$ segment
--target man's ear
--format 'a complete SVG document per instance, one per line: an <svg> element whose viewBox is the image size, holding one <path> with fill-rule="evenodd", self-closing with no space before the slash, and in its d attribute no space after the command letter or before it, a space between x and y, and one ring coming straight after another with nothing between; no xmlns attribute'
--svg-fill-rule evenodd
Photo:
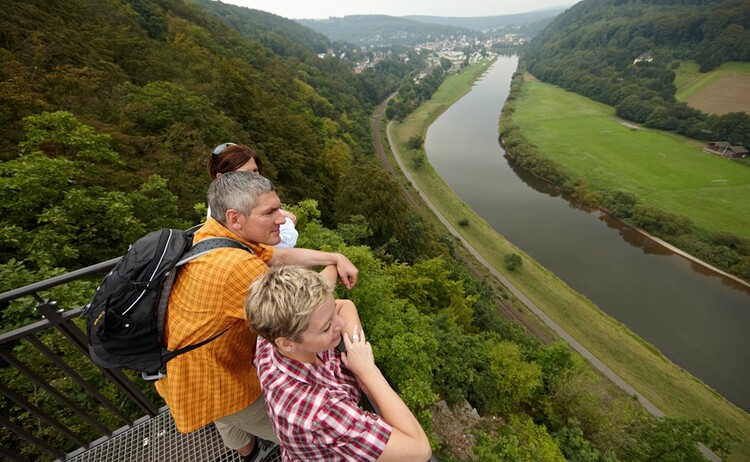
<svg viewBox="0 0 750 462"><path fill-rule="evenodd" d="M241 229L240 217L241 215L237 210L233 209L227 210L225 215L227 227L232 230L237 231Z"/></svg>
<svg viewBox="0 0 750 462"><path fill-rule="evenodd" d="M277 337L274 341L275 345L280 351L288 353L292 353L296 351L297 343L285 337Z"/></svg>

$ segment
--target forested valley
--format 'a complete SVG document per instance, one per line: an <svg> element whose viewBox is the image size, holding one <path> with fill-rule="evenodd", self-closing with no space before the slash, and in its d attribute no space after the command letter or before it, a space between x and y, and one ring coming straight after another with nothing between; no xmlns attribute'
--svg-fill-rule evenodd
<svg viewBox="0 0 750 462"><path fill-rule="evenodd" d="M722 456L729 452L730 434L708 421L671 416L658 420L594 373L562 343L545 344L499 315L498 304L514 302L504 290L495 291L454 257L455 239L429 225L402 197L399 185L374 161L369 123L371 110L403 83L413 89L413 98L428 97L442 75L429 80L430 89L423 91L409 83L422 67L417 54L407 63L394 59L355 75L345 59L316 56L320 49L347 45L330 43L326 37L277 16L205 0L0 0L0 192L0 288L5 291L121 255L133 240L160 227L188 227L205 217L205 192L210 180L204 166L213 147L228 140L255 146L285 205L299 216L300 246L345 252L360 269L360 282L347 296L356 302L383 372L429 432L440 460L535 461L702 460L696 442L702 442ZM54 401L4 362L0 367L0 382L63 421L78 419L53 407ZM13 354L27 356L59 391L106 418L107 411L85 401L83 392L18 341ZM0 412L21 427L67 452L78 446L3 399ZM38 320L33 300L18 300L0 307L3 332ZM86 304L99 280L72 283L46 294L65 308ZM475 408L479 416L470 426L456 418L441 426L432 421L439 402ZM38 449L2 428L0 444L34 460L45 460ZM65 360L82 375L95 377L96 370L85 359L70 353ZM39 339L60 355L73 350L59 335L52 333ZM470 437L462 445L447 436L453 424ZM78 430L89 442L100 435L81 421ZM117 390L101 381L101 391L116 396ZM152 384L141 382L144 392L154 395ZM137 417L139 409L123 410Z"/></svg>

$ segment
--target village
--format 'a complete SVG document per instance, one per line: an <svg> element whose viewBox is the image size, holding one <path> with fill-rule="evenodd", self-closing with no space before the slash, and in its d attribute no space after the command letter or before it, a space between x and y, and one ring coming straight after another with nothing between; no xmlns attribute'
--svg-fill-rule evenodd
<svg viewBox="0 0 750 462"><path fill-rule="evenodd" d="M453 64L451 71L456 72L485 58L490 57L501 52L513 52L529 40L529 38L514 34L505 34L500 36L492 37L481 40L474 37L465 35L437 40L420 44L414 47L414 51L423 55L430 68L441 64L441 59L447 59ZM358 74L393 56L393 47L378 46L364 49L355 48L350 51L351 56L363 56L354 62L352 71ZM398 53L398 58L403 62L408 62L410 53L403 51ZM317 55L321 58L337 54L330 47L326 52ZM340 51L337 56L342 59L347 58L347 51Z"/></svg>

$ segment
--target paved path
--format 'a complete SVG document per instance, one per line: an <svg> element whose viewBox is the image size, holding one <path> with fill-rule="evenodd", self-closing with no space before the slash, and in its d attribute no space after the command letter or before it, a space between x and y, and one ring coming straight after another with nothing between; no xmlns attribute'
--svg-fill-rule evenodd
<svg viewBox="0 0 750 462"><path fill-rule="evenodd" d="M389 146L402 172L425 203L434 213L452 235L456 237L471 254L482 264L537 316L561 338L565 341L582 356L614 383L630 395L635 396L648 412L659 418L665 415L660 409L604 364L531 301L506 278L499 272L463 238L419 188L411 173L406 169L396 148L392 141L391 132L391 123L387 124L386 130ZM704 456L714 462L721 462L720 458L706 447L700 443L700 449ZM377 154L382 163L388 164L381 142L375 142ZM373 117L378 120L377 126L379 131L373 131L373 138L380 138L379 120L383 114L382 109ZM377 124L373 120L373 130Z"/></svg>

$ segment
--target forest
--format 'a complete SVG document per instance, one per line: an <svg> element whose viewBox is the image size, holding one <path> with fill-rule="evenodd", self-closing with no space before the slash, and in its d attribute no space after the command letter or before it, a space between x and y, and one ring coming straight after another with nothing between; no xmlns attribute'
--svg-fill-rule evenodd
<svg viewBox="0 0 750 462"><path fill-rule="evenodd" d="M750 146L750 114L734 112L723 115L707 114L675 100L675 70L681 60L691 60L699 63L701 72L707 72L727 61L750 61L750 3L742 0L709 0L694 2L671 0L583 0L564 12L533 40L525 54L528 70L539 79L562 87L614 107L618 116L650 127L672 131L701 140L724 140L739 145Z"/></svg>
<svg viewBox="0 0 750 462"><path fill-rule="evenodd" d="M397 184L374 160L369 122L371 108L416 75L423 63L388 60L361 74L353 74L346 59L317 57L319 47L332 45L318 33L273 15L205 0L0 0L0 192L0 290L5 291L121 255L135 238L160 227L187 227L205 217L206 159L214 146L229 140L254 146L263 158L264 173L271 178L287 208L299 215L300 246L336 250L348 255L360 270L360 282L348 296L357 303L383 372L428 431L441 461L467 460L444 439L432 419L436 404L467 405L477 410L482 420L470 430L469 457L484 461L550 461L703 460L695 443L701 442L722 456L729 453L730 435L707 420L651 417L638 404L608 386L562 343L545 344L499 315L498 302L511 302L508 293L495 293L456 258L454 240L411 209ZM6 400L0 401L0 413L66 452L78 447ZM6 363L1 363L0 381L41 408L53 402ZM3 333L38 319L31 300L19 300L0 306ZM92 280L68 285L47 294L66 307L87 303L98 281ZM0 432L1 445L34 460L45 460L37 448L20 440L4 427ZM39 359L38 371L72 399L81 399L82 392ZM412 98L428 98L443 76L438 72L423 89L414 86ZM61 355L69 348L52 334L39 339ZM85 375L92 365L72 355L65 360ZM100 435L81 422L78 431L91 441ZM15 355L32 355L21 341L12 346ZM63 420L78 418L53 409L47 411ZM143 382L144 391L153 395L153 386Z"/></svg>

